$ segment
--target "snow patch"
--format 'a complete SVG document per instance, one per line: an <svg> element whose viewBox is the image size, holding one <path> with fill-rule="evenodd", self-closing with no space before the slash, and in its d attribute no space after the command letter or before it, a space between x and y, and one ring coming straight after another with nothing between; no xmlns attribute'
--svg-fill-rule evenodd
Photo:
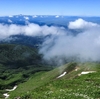
<svg viewBox="0 0 100 99"><path fill-rule="evenodd" d="M57 78L60 78L64 76L67 72L64 72L64 73L58 76Z"/></svg>
<svg viewBox="0 0 100 99"><path fill-rule="evenodd" d="M10 95L7 93L2 94L6 97L4 98L7 99Z"/></svg>
<svg viewBox="0 0 100 99"><path fill-rule="evenodd" d="M78 71L77 67L75 70L76 71Z"/></svg>
<svg viewBox="0 0 100 99"><path fill-rule="evenodd" d="M17 87L17 85L15 86L11 89L7 89L5 90L9 92L10 91L14 91ZM7 99L10 95L8 93L4 93L3 96L5 96L5 99Z"/></svg>
<svg viewBox="0 0 100 99"><path fill-rule="evenodd" d="M97 71L84 71L82 72L80 73L82 74L77 74L80 76L86 74L93 73Z"/></svg>
<svg viewBox="0 0 100 99"><path fill-rule="evenodd" d="M77 67L76 66L75 71L77 71L81 68Z"/></svg>
<svg viewBox="0 0 100 99"><path fill-rule="evenodd" d="M86 74L96 72L94 71L84 71L86 72L81 72L81 74Z"/></svg>
<svg viewBox="0 0 100 99"><path fill-rule="evenodd" d="M11 89L6 89L6 91L14 91L17 87L17 85L15 86Z"/></svg>

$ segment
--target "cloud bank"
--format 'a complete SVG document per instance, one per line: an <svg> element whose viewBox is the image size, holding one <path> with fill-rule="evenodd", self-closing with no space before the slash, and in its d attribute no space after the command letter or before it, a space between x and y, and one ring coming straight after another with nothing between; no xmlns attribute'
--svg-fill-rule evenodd
<svg viewBox="0 0 100 99"><path fill-rule="evenodd" d="M50 34L51 36L45 39L45 40L41 46L39 52L39 53L43 54L43 58L48 61L51 60L57 63L62 64L63 64L64 61L83 61L81 62L88 61L100 61L100 25L96 23L88 22L82 19L78 19L72 22L69 22L68 29L70 30L68 30L63 27L51 26L43 25L45 26L40 26L37 24L32 23L28 23L28 24L24 26L13 24L8 25L4 24L0 24L0 40L7 38L9 38L9 36L14 35L21 34L29 36L45 36ZM75 33L68 34L70 33L72 29L77 29L81 30L82 28L82 31L76 35L74 36L73 34Z"/></svg>
<svg viewBox="0 0 100 99"><path fill-rule="evenodd" d="M43 36L51 34L54 35L60 35L64 33L65 29L61 27L51 26L50 27L46 25L42 26L40 26L37 24L32 23L28 23L28 24L24 26L13 24L9 25L5 24L0 24L0 40L7 38L12 35L23 34L23 35L32 36L39 36L43 35Z"/></svg>
<svg viewBox="0 0 100 99"><path fill-rule="evenodd" d="M98 27L99 25L95 23L89 22L86 21L80 18L81 19L78 19L73 22L69 22L69 24L68 28L71 29L88 29L94 27Z"/></svg>
<svg viewBox="0 0 100 99"><path fill-rule="evenodd" d="M81 61L83 62L88 61L100 61L100 26L98 24L90 22L88 22L82 19L79 19L73 22L69 22L69 26L68 24L69 29L81 29L83 30L84 28L84 31L80 33L75 36L71 35L66 35L66 32L64 35L52 36L52 38L47 39L43 44L40 50L41 51L39 52L44 54L44 59L48 60L52 60L52 59L56 61L57 63L61 63L62 65L63 61L65 60L70 61L68 60ZM62 60L63 58L64 60Z"/></svg>

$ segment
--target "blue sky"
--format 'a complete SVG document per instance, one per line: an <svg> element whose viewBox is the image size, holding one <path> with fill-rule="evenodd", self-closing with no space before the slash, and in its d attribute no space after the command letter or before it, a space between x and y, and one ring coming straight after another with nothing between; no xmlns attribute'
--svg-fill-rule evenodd
<svg viewBox="0 0 100 99"><path fill-rule="evenodd" d="M30 15L72 15L87 16L100 16L100 10L99 12L100 6L100 0L0 0L0 15L15 15L19 14Z"/></svg>

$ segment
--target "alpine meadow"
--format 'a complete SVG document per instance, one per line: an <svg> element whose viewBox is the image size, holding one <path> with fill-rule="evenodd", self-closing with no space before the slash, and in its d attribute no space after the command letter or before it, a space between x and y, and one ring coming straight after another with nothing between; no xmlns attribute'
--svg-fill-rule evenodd
<svg viewBox="0 0 100 99"><path fill-rule="evenodd" d="M40 0L0 0L0 99L100 99L100 11L99 13L100 1L98 0Z"/></svg>

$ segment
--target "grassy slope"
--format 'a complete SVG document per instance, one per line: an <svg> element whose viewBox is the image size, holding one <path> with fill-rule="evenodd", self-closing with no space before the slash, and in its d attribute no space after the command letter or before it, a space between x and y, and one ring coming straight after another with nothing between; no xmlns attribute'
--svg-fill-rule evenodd
<svg viewBox="0 0 100 99"><path fill-rule="evenodd" d="M51 69L51 67L44 66L41 61L41 57L40 57L35 49L24 46L7 44L1 44L0 47L0 99L4 99L3 95L2 94L6 92L5 89L8 88L12 88L16 83L18 86L18 87L15 91L11 92L9 92L10 96L9 99L13 99L16 97L21 97L21 99L67 99L99 99L100 97L100 64L98 63L70 63L63 66L57 68L51 71L47 71ZM90 74L79 76L77 75L83 71L87 71L88 70L93 70L98 72ZM65 70L67 73L68 74L58 80L57 77L58 76L64 72ZM76 66L78 69L79 67L78 71L75 71Z"/></svg>
<svg viewBox="0 0 100 99"><path fill-rule="evenodd" d="M1 99L3 92L4 94L4 89L8 88L12 88L15 85L23 82L27 80L32 75L36 72L42 71L46 71L51 70L51 67L47 66L46 67L44 63L42 63L41 56L42 55L39 55L37 50L34 48L29 47L21 45L7 44L0 44L0 97Z"/></svg>
<svg viewBox="0 0 100 99"><path fill-rule="evenodd" d="M10 93L11 97L10 95L9 99L14 99L14 97L16 97L20 96L21 98L22 99L100 99L100 64L94 63L86 63L82 64L70 63L65 65L48 72L40 72L35 74L26 82L18 85L18 87L15 91L11 92ZM83 71L87 71L89 70L93 70L97 71L97 72L89 74L79 76L77 75ZM68 74L67 74L63 77L59 79L56 77L65 71L67 71ZM75 67L79 68L79 70L77 71L75 71Z"/></svg>

